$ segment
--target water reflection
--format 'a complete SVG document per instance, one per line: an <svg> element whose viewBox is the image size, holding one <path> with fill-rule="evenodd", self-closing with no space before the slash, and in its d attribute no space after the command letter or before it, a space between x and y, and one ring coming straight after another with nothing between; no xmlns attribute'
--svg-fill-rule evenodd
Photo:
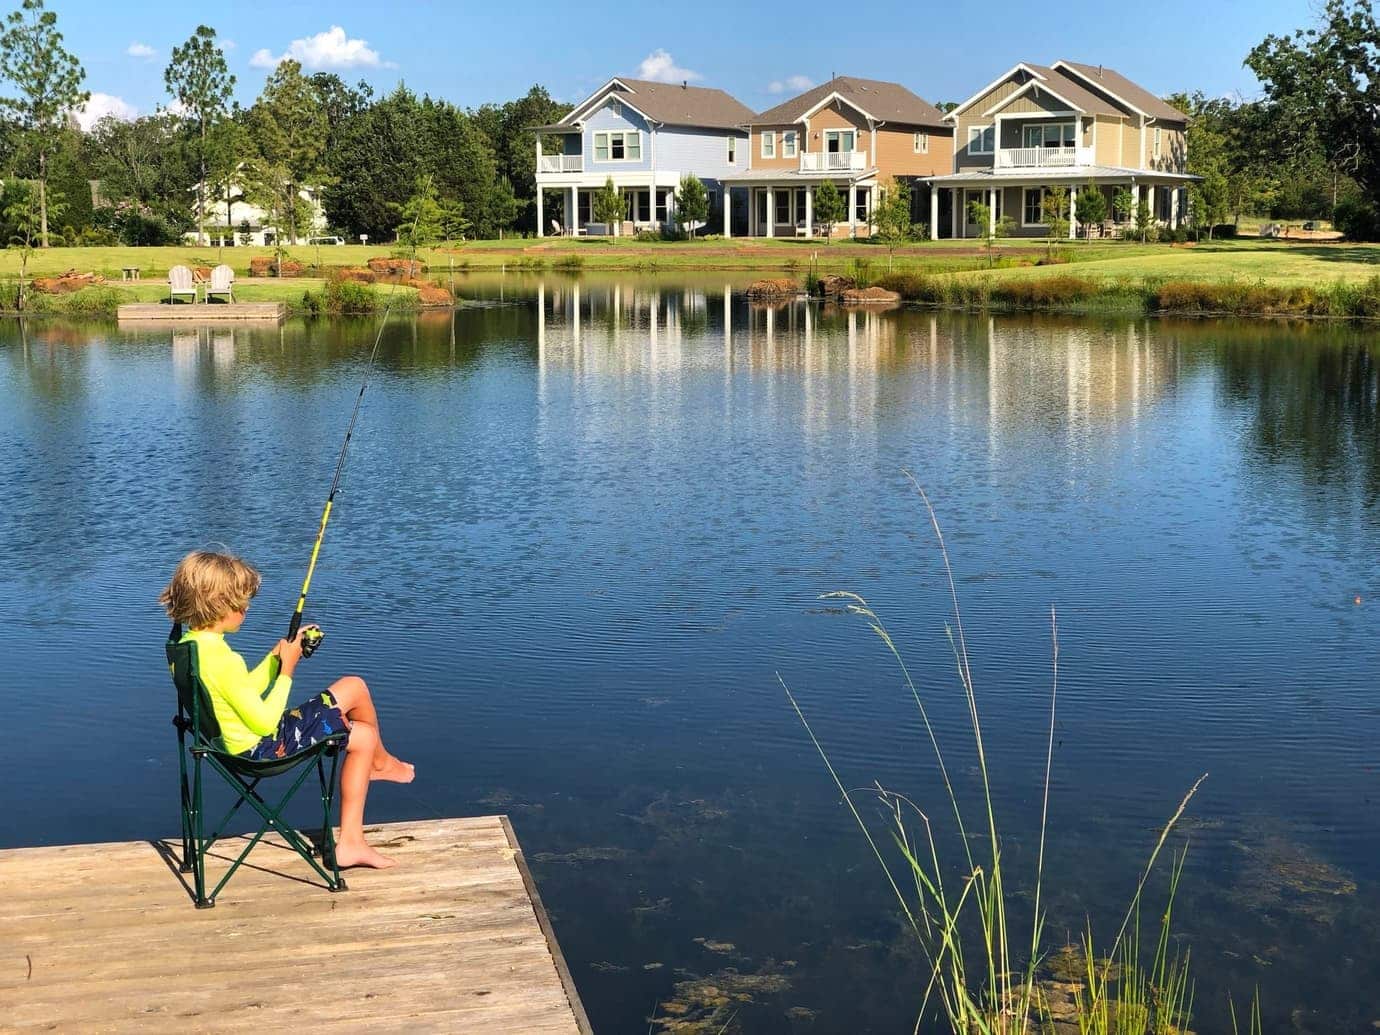
<svg viewBox="0 0 1380 1035"><path fill-rule="evenodd" d="M962 730L942 622L946 593L899 469L912 468L941 503L970 621L1014 866L1031 848L1030 796L1044 765L1037 730L1048 700L1047 606L1058 604L1066 634L1049 887L1053 930L1118 913L1151 832L1198 773L1210 768L1181 892L1199 977L1201 1031L1224 1027L1222 987L1245 999L1258 981L1281 1025L1295 1011L1337 1031L1380 1009L1380 955L1364 932L1379 917L1380 838L1361 807L1373 792L1375 636L1353 596L1380 596L1370 545L1377 523L1376 345L1350 329L893 311L748 302L736 273L669 279L621 274L457 278L465 306L390 321L319 580L318 606L333 632L324 666L375 672L390 724L429 775L427 786L379 793L377 819L505 809L514 815L587 1003L600 1030L645 1030L651 1002L685 1002L728 981L749 997L736 1023L746 1031L901 1029L914 1021L917 963L887 895L780 695L776 672L791 681L840 767L863 786L875 778L929 801L937 789L893 668L866 633L818 608L818 592L852 588L883 608L944 732ZM245 636L271 639L302 567L336 443L379 320L358 317L261 327L139 329L45 320L0 324L0 648L11 672L45 672L41 690L3 682L12 775L0 785L3 843L145 837L168 817L167 703L158 694L156 593L172 559L194 541L223 541L250 551L268 577ZM52 698L73 703L67 719L113 784L112 800L96 802L53 747ZM115 712L139 729L140 757L97 733ZM75 630L88 650L53 653Z"/></svg>

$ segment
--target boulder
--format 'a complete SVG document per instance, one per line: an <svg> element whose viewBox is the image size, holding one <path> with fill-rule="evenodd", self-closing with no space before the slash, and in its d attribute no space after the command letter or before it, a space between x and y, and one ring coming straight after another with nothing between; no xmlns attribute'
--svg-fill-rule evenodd
<svg viewBox="0 0 1380 1035"><path fill-rule="evenodd" d="M272 256L251 258L249 272L251 277L274 277L279 275L279 261L273 257ZM304 270L303 264L295 260L283 259L281 263L281 274L282 278L300 277Z"/></svg>
<svg viewBox="0 0 1380 1035"><path fill-rule="evenodd" d="M423 307L443 307L453 306L454 302L451 293L446 289L422 280L412 279L406 282L417 290L420 303Z"/></svg>
<svg viewBox="0 0 1380 1035"><path fill-rule="evenodd" d="M426 265L418 260L382 256L369 259L367 263L368 268L376 273L381 273L409 278L418 277L426 271Z"/></svg>
<svg viewBox="0 0 1380 1035"><path fill-rule="evenodd" d="M826 297L837 297L845 291L856 287L856 282L851 278L844 276L832 274L825 274L819 278L818 283L822 294Z"/></svg>
<svg viewBox="0 0 1380 1035"><path fill-rule="evenodd" d="M875 286L864 288L852 288L843 291L840 296L840 301L846 305L862 305L893 304L901 302L901 297L899 293Z"/></svg>

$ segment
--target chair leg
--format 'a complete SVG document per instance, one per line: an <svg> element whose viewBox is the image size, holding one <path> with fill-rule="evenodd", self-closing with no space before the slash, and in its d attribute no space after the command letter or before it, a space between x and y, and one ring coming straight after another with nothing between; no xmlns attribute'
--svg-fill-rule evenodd
<svg viewBox="0 0 1380 1035"><path fill-rule="evenodd" d="M330 778L325 775L322 759L318 755L317 762L318 777L321 785L321 797L323 808L322 860L329 865L334 881L330 889L333 893L348 890L346 883L340 875L336 854L332 823L332 808L339 758L339 751L331 753Z"/></svg>
<svg viewBox="0 0 1380 1035"><path fill-rule="evenodd" d="M202 756L194 756L193 803L193 835L194 839L193 864L194 870L195 904L198 909L210 908L214 906L214 898L207 898L205 891L205 857L206 847L203 841L203 811Z"/></svg>
<svg viewBox="0 0 1380 1035"><path fill-rule="evenodd" d="M192 860L194 849L191 798L186 766L185 734L179 726L178 733L178 742L182 849L179 870L184 874L192 872L193 867Z"/></svg>

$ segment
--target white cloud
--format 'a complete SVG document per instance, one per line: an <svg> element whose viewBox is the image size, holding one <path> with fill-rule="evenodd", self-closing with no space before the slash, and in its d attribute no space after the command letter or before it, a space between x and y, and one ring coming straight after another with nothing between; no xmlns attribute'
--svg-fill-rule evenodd
<svg viewBox="0 0 1380 1035"><path fill-rule="evenodd" d="M382 61L378 53L363 39L349 38L341 26L331 26L328 30L311 36L293 40L283 54L275 56L267 47L257 50L250 59L250 65L259 68L273 68L283 61L290 59L297 61L305 68L313 70L394 67L391 63Z"/></svg>
<svg viewBox="0 0 1380 1035"><path fill-rule="evenodd" d="M235 41L231 39L226 39L221 42L221 47L223 50L230 51L235 49L237 45Z"/></svg>
<svg viewBox="0 0 1380 1035"><path fill-rule="evenodd" d="M793 93L798 93L809 89L815 85L814 81L806 76L798 74L789 76L785 79L771 82L768 86L768 93L779 94L789 91Z"/></svg>
<svg viewBox="0 0 1380 1035"><path fill-rule="evenodd" d="M150 46L144 43L136 41L131 43L125 52L129 56L141 59L151 59L156 56L156 50Z"/></svg>
<svg viewBox="0 0 1380 1035"><path fill-rule="evenodd" d="M701 80L703 76L696 72L677 66L672 57L666 50L659 48L643 59L639 67L637 77L646 80L670 83Z"/></svg>
<svg viewBox="0 0 1380 1035"><path fill-rule="evenodd" d="M102 118L109 116L128 121L134 119L138 114L137 109L120 97L93 91L88 101L73 112L82 131L89 131Z"/></svg>

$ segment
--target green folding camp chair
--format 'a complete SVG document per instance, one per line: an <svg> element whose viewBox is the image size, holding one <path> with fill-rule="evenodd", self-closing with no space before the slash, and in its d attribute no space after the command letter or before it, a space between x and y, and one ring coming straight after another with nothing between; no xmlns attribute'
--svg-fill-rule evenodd
<svg viewBox="0 0 1380 1035"><path fill-rule="evenodd" d="M193 642L181 642L182 626L174 625L165 650L177 692L178 710L173 722L178 734L181 789L182 841L181 872L193 874L196 908L213 908L217 896L251 851L271 828L310 865L332 893L347 890L336 863L331 818L339 757L349 735L345 730L329 735L308 748L282 758L256 761L226 751L207 689L198 674L197 645ZM206 892L205 856L224 835L228 824L246 802L263 823L207 896ZM321 860L317 860L312 842L284 822L281 814L313 769L313 764L319 779L323 821ZM206 764L223 776L237 794L234 804L208 836L204 832L202 770ZM256 791L260 781L301 769L276 805L272 805ZM191 758L190 782L187 756Z"/></svg>

